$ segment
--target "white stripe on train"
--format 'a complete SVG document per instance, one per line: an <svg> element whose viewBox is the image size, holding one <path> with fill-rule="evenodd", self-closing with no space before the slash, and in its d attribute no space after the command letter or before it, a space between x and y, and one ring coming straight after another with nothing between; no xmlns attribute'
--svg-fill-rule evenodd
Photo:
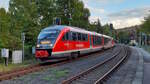
<svg viewBox="0 0 150 84"><path fill-rule="evenodd" d="M68 53L82 51L80 52L85 51L95 51L100 50L104 47L102 46L100 47L92 48L80 49L74 50L70 50L58 52L52 52L52 55L63 54Z"/></svg>

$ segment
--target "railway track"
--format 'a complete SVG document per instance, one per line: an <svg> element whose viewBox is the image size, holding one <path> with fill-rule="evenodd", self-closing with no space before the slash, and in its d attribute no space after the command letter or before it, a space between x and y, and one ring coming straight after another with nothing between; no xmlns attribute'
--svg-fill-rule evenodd
<svg viewBox="0 0 150 84"><path fill-rule="evenodd" d="M57 66L66 62L60 62L62 63L50 64L51 65L41 64L31 65L27 67L16 69L12 71L5 72L0 74L0 81L5 80L12 79L13 78L22 76L26 74L38 71L52 67Z"/></svg>
<svg viewBox="0 0 150 84"><path fill-rule="evenodd" d="M68 79L63 81L62 84L103 84L103 83L106 79L108 75L116 69L125 59L128 55L129 48L127 47L122 47L121 49L110 58L107 59L102 62L99 62L101 63L94 65L96 66L93 66L90 68L72 77L68 78Z"/></svg>
<svg viewBox="0 0 150 84"><path fill-rule="evenodd" d="M11 79L17 77L24 76L22 75L28 74L34 72L40 71L45 69L53 67L58 66L71 62L78 60L80 60L82 58L86 58L90 56L91 57L92 56L96 56L96 54L99 54L105 51L100 51L102 52L91 53L87 55L79 56L81 57L71 60L69 60L65 59L57 62L51 63L46 64L46 63L39 64L31 65L27 67L16 69L15 70L2 73L0 73L0 81L5 80ZM114 49L108 49L110 50L106 50L106 52L109 52L113 50Z"/></svg>

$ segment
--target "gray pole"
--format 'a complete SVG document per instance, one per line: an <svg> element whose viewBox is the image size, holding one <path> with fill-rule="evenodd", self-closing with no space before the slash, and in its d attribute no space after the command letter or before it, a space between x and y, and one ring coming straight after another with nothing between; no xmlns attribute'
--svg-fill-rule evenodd
<svg viewBox="0 0 150 84"><path fill-rule="evenodd" d="M22 33L22 61L24 61L24 49L25 37L25 33Z"/></svg>
<svg viewBox="0 0 150 84"><path fill-rule="evenodd" d="M142 43L141 45L142 41L141 43L142 39L142 36L140 31L139 36L139 45L141 48Z"/></svg>
<svg viewBox="0 0 150 84"><path fill-rule="evenodd" d="M147 47L147 35L145 33L145 44Z"/></svg>
<svg viewBox="0 0 150 84"><path fill-rule="evenodd" d="M23 52L22 50L23 54L22 52L23 62L24 60L24 40L23 42Z"/></svg>

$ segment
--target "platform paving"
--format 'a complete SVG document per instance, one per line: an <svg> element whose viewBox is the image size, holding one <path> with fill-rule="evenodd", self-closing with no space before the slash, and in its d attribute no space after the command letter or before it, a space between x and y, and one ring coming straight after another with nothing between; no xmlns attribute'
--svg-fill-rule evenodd
<svg viewBox="0 0 150 84"><path fill-rule="evenodd" d="M114 72L110 77L104 84L132 84L133 79L134 80L138 66L137 66L139 62L139 55L138 51L134 48L131 48L131 53L129 57L128 57L126 62L125 63L121 65L122 66L118 68L117 71Z"/></svg>
<svg viewBox="0 0 150 84"><path fill-rule="evenodd" d="M146 52L144 49L140 49L141 52L143 56L144 60L144 68L143 73L144 71L143 78L143 84L150 84L150 53Z"/></svg>
<svg viewBox="0 0 150 84"><path fill-rule="evenodd" d="M110 78L110 79L107 80L106 84L150 84L150 53L146 52L144 49L136 47L131 47L131 52L132 50L130 57L129 57L127 62L124 64L114 73L113 74Z"/></svg>

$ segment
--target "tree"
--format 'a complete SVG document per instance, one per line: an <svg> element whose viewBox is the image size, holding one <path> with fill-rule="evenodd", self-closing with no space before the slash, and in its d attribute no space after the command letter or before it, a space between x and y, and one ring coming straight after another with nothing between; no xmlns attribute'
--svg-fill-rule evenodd
<svg viewBox="0 0 150 84"><path fill-rule="evenodd" d="M103 35L103 29L101 25L100 20L98 18L97 27L97 31L98 33L102 33Z"/></svg>
<svg viewBox="0 0 150 84"><path fill-rule="evenodd" d="M5 37L8 36L9 32L9 25L10 27L9 22L9 16L5 9L3 8L1 8L0 11L0 47L6 47L8 43L8 38ZM4 39L5 38L7 39ZM7 42L7 43L6 44L6 42Z"/></svg>
<svg viewBox="0 0 150 84"><path fill-rule="evenodd" d="M110 30L110 25L109 24L105 24L103 27L103 33L106 35L111 36L112 34L112 32Z"/></svg>
<svg viewBox="0 0 150 84"><path fill-rule="evenodd" d="M60 16L62 19L62 24L67 25L69 25L69 21L70 22L72 26L80 27L83 28L87 28L89 26L89 22L88 19L90 15L89 9L85 8L84 9L84 5L82 1L78 0L57 0L57 2L56 2L58 6L58 8L57 8L59 12L56 12L62 16Z"/></svg>
<svg viewBox="0 0 150 84"><path fill-rule="evenodd" d="M21 45L20 43L20 39L19 41L18 38L12 34L11 20L10 13L5 11L5 10L6 9L2 8L0 10L0 47L3 48L8 48L12 50L15 49L19 49Z"/></svg>
<svg viewBox="0 0 150 84"><path fill-rule="evenodd" d="M130 39L129 37L130 37L128 32L119 32L118 35L120 44L121 43L125 43L125 44L129 43Z"/></svg>
<svg viewBox="0 0 150 84"><path fill-rule="evenodd" d="M145 20L141 26L141 29L139 31L143 32L147 34L150 34L150 17L149 15L146 19L145 17Z"/></svg>
<svg viewBox="0 0 150 84"><path fill-rule="evenodd" d="M9 11L11 16L12 22L11 20L13 35L14 35L18 38L20 38L22 32L25 32L26 38L26 43L31 44L32 44L32 45L36 43L36 38L39 31L40 31L39 27L40 23L39 25L39 18L41 17L38 17L37 6L35 1L31 0L21 0L23 1L17 0L10 0L10 4Z"/></svg>
<svg viewBox="0 0 150 84"><path fill-rule="evenodd" d="M19 38L21 33L21 32L25 32L26 38L26 43L32 45L33 45L36 43L36 39L38 34L42 28L44 28L53 24L53 18L57 17L61 18L62 22L62 25L68 25L69 22L74 26L86 28L89 26L88 16L89 18L90 14L90 13L88 9L83 7L85 6L84 5L82 1L78 0L21 0L23 1L17 0L10 0L10 5L9 10L11 17L12 21L11 22L13 30L12 28L12 30L14 35Z"/></svg>

